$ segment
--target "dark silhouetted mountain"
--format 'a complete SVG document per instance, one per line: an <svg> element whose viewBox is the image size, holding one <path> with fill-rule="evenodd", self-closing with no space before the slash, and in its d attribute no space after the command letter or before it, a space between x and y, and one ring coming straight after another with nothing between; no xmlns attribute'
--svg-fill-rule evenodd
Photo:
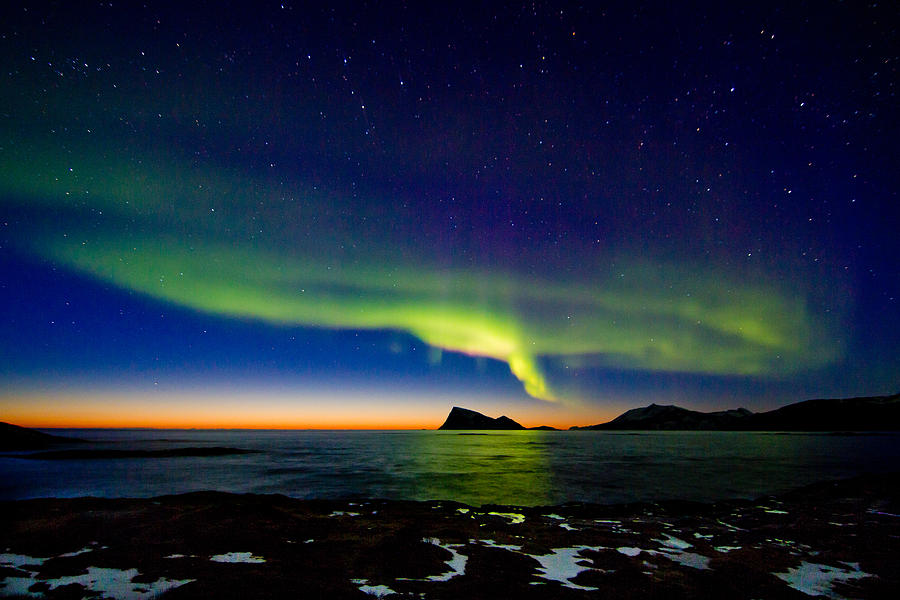
<svg viewBox="0 0 900 600"><path fill-rule="evenodd" d="M772 430L835 431L900 431L900 393L888 396L862 397L843 399L816 399L796 403L771 411L754 415L751 423L755 429Z"/></svg>
<svg viewBox="0 0 900 600"><path fill-rule="evenodd" d="M83 440L52 435L3 422L0 422L0 451L26 450L41 449L50 447L58 444L65 443L81 442Z"/></svg>
<svg viewBox="0 0 900 600"><path fill-rule="evenodd" d="M629 410L610 422L602 424L584 427L575 427L571 429L587 429L591 430L612 429L667 430L739 429L742 422L753 414L749 410L742 408L725 411L707 413L685 409L677 406L651 404L650 406Z"/></svg>
<svg viewBox="0 0 900 600"><path fill-rule="evenodd" d="M525 430L523 426L505 416L494 418L488 417L478 412L463 408L453 406L444 424L439 427L440 430Z"/></svg>
<svg viewBox="0 0 900 600"><path fill-rule="evenodd" d="M559 429L551 426L542 425L544 426L529 427L528 430L543 431L559 431Z"/></svg>
<svg viewBox="0 0 900 600"><path fill-rule="evenodd" d="M699 412L675 406L663 406L652 404L646 407L629 410L610 422L586 427L574 427L570 429L603 430L708 430L783 431L900 431L900 393L889 396L807 400L764 413L753 413L743 408L716 412Z"/></svg>

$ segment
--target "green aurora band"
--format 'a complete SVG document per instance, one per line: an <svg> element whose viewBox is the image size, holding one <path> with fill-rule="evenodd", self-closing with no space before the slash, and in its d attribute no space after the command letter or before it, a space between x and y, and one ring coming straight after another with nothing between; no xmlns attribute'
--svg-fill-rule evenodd
<svg viewBox="0 0 900 600"><path fill-rule="evenodd" d="M32 145L27 156L7 151L0 167L0 207L26 215L11 241L23 250L107 282L198 311L288 325L343 329L393 330L410 334L434 348L504 361L533 398L568 401L551 385L549 373L555 367L600 367L721 375L777 377L825 365L839 358L840 344L827 334L828 327L808 311L806 298L796 289L789 296L771 283L727 274L725 269L688 267L683 263L605 257L616 266L562 278L519 271L515 265L448 264L428 256L428 240L415 238L413 222L397 233L393 215L383 213L384 203L349 207L324 193L295 184L194 165L187 167L165 155L146 160L115 154L42 152Z"/></svg>

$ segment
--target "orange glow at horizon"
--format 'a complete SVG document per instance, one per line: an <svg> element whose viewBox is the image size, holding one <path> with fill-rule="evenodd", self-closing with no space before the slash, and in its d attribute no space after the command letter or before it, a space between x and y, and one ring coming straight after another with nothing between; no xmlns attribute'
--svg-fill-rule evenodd
<svg viewBox="0 0 900 600"><path fill-rule="evenodd" d="M378 395L348 397L326 394L309 395L301 398L253 393L191 393L164 395L102 392L98 393L31 393L0 397L0 420L30 428L126 428L201 429L435 429L441 425L454 404L495 417L504 414L527 427L545 425L565 429L572 425L589 425L610 420L619 413L575 408L565 409L559 405L527 406L508 401L449 398L418 400L412 397L386 399Z"/></svg>
<svg viewBox="0 0 900 600"><path fill-rule="evenodd" d="M358 402L338 402L322 399L317 402L306 402L293 407L280 402L267 403L251 397L201 398L190 396L149 399L145 397L107 398L67 396L63 398L34 397L19 403L12 409L3 411L5 419L20 426L52 428L116 428L131 427L154 428L252 429L407 429L433 428L434 415L411 407L375 407Z"/></svg>

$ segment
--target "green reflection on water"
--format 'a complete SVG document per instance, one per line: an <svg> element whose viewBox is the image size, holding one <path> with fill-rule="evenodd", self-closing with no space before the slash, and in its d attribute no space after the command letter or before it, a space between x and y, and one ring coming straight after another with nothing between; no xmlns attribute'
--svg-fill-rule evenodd
<svg viewBox="0 0 900 600"><path fill-rule="evenodd" d="M531 431L472 432L447 431L416 437L417 447L409 457L413 472L422 474L414 482L414 496L420 500L453 498L458 501L476 506L489 503L537 505L551 503L552 479L548 448L556 443L552 437L559 432Z"/></svg>

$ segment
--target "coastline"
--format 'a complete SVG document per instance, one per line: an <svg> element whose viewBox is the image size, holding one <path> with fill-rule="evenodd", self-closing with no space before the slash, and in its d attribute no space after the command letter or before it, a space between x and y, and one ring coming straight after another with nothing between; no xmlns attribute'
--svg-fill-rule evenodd
<svg viewBox="0 0 900 600"><path fill-rule="evenodd" d="M446 598L556 597L679 598L710 597L748 598L801 598L819 594L850 598L884 598L900 587L894 564L900 548L900 473L813 484L776 497L712 503L671 502L616 505L574 504L538 507L488 505L475 507L453 502L302 500L282 496L204 492L144 499L38 499L0 502L0 595L56 598L83 597L92 591L123 598L216 598L305 596L339 598L408 597Z"/></svg>

